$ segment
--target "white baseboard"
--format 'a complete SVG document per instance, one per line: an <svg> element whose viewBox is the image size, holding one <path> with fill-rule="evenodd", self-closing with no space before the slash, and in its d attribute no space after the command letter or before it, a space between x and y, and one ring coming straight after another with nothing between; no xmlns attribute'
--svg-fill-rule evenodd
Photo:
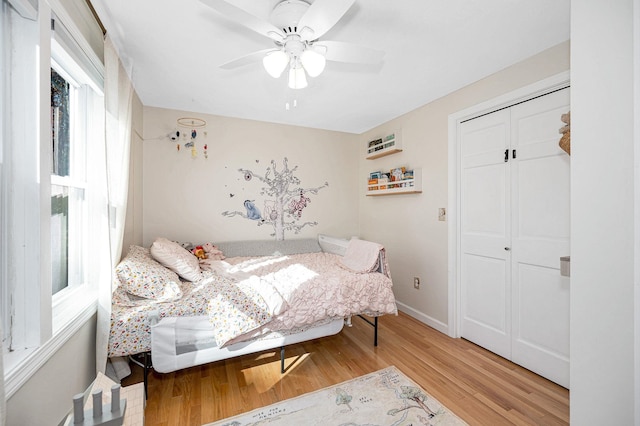
<svg viewBox="0 0 640 426"><path fill-rule="evenodd" d="M449 329L448 325L429 316L411 307L400 302L396 301L396 306L397 304L399 310L431 327L444 334L449 335Z"/></svg>

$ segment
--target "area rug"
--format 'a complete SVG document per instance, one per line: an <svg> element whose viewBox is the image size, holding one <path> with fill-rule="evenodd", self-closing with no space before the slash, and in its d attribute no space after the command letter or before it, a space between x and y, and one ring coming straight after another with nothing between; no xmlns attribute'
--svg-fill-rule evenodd
<svg viewBox="0 0 640 426"><path fill-rule="evenodd" d="M467 424L398 370L394 365L385 369L317 391L309 393L230 418L207 425L214 426L293 425L337 425L362 426L385 425L465 425Z"/></svg>

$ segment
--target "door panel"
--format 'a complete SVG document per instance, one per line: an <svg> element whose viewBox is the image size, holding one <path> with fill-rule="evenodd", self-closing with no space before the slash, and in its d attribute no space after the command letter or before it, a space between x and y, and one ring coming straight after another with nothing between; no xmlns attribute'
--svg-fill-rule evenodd
<svg viewBox="0 0 640 426"><path fill-rule="evenodd" d="M509 181L508 170L505 166L504 155L510 131L508 111L502 111L464 123L461 128L462 160L461 215L461 298L461 326L462 336L505 357L510 357L511 352L510 309L511 291L509 285L510 270L509 253L504 250L510 225L507 215L510 195L508 191Z"/></svg>
<svg viewBox="0 0 640 426"><path fill-rule="evenodd" d="M513 289L514 305L512 360L517 363L565 387L569 386L569 290L568 279L561 277L555 269L519 263L517 267L518 285Z"/></svg>
<svg viewBox="0 0 640 426"><path fill-rule="evenodd" d="M569 302L569 292L565 282L554 269L541 267L535 265L519 264L516 271L520 285L516 294L516 309L520 324L519 335L514 338L538 347L542 350L556 353L563 357L568 358L569 352L569 327L567 321L557 322L557 313L562 312L568 316L566 307ZM549 329L554 329L555 333L550 333Z"/></svg>
<svg viewBox="0 0 640 426"><path fill-rule="evenodd" d="M558 130L563 124L559 117L569 110L569 88L524 103L511 108L511 148L516 150L517 156L511 163L512 269L512 360L568 388L569 354L569 295L568 278L560 275L560 257L570 255L570 178L569 157L558 147L559 135Z"/></svg>
<svg viewBox="0 0 640 426"><path fill-rule="evenodd" d="M504 259L465 253L462 259L463 269L462 273L465 278L465 285L462 296L463 304L462 309L464 313L463 322L463 337L480 345L506 358L511 357L511 330L510 324L511 320L510 303L510 290L508 286L508 266Z"/></svg>
<svg viewBox="0 0 640 426"><path fill-rule="evenodd" d="M465 169L464 176L465 209L462 213L464 217L464 233L480 236L504 238L505 234L506 214L506 191L507 185L504 164L491 164L483 167L474 167Z"/></svg>
<svg viewBox="0 0 640 426"><path fill-rule="evenodd" d="M515 184L518 189L517 210L520 212L517 233L519 237L531 239L538 238L550 239L554 241L568 241L570 228L569 223L570 218L568 214L570 202L570 189L568 183L570 178L568 165L564 157L554 156L548 156L532 159L518 160L518 169L514 176L516 180Z"/></svg>

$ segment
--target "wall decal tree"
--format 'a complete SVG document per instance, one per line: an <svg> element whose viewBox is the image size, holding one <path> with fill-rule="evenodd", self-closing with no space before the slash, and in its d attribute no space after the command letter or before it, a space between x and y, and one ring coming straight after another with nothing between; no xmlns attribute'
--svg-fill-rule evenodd
<svg viewBox="0 0 640 426"><path fill-rule="evenodd" d="M298 165L290 169L288 165L288 160L285 156L283 161L284 169L278 170L275 160L272 160L264 175L259 175L248 169L237 169L244 177L244 181L250 181L254 178L266 184L260 191L260 195L268 197L264 202L264 207L261 213L254 200L244 200L245 211L224 211L221 215L229 217L240 216L244 218L257 221L257 226L272 225L274 232L270 235L279 240L284 240L285 231L293 231L296 235L304 228L308 226L316 226L318 222L312 221L301 222L302 210L312 201L306 194L316 194L323 188L328 187L328 181L321 186L312 188L300 188L300 180L293 174L297 171Z"/></svg>

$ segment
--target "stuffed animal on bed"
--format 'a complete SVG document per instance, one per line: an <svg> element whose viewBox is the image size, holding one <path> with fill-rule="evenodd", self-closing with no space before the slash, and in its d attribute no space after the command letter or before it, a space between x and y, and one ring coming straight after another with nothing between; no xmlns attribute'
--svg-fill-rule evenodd
<svg viewBox="0 0 640 426"><path fill-rule="evenodd" d="M206 255L206 258L214 260L221 260L225 259L225 257L222 251L217 248L216 246L211 243L207 242L209 243L205 243L202 247Z"/></svg>
<svg viewBox="0 0 640 426"><path fill-rule="evenodd" d="M206 259L207 257L207 255L203 247L204 246L197 246L190 251L199 259Z"/></svg>
<svg viewBox="0 0 640 426"><path fill-rule="evenodd" d="M226 258L225 257L221 250L220 250L214 245L210 243L206 243L201 246L202 247L206 257L198 260L201 269L206 271L210 271L215 270L217 262Z"/></svg>

